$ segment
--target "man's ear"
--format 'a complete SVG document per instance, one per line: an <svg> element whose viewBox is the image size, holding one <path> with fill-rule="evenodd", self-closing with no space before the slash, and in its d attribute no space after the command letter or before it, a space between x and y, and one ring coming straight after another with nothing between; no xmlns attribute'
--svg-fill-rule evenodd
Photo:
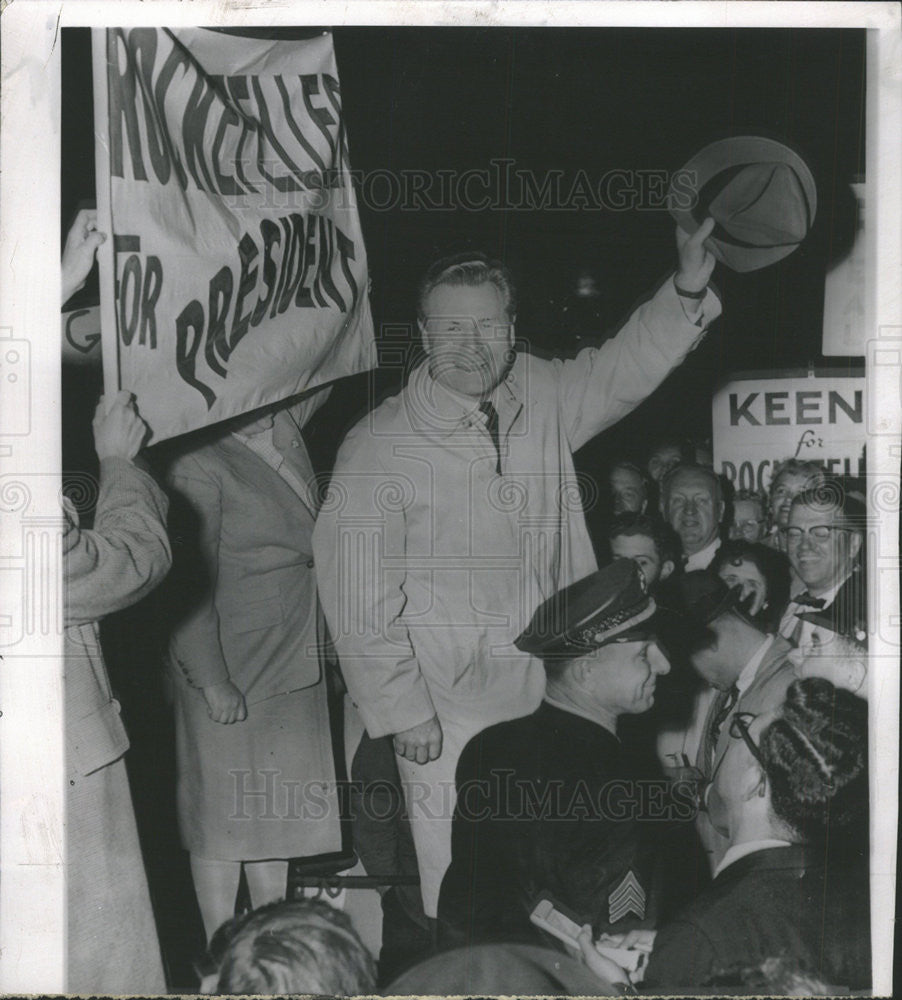
<svg viewBox="0 0 902 1000"><path fill-rule="evenodd" d="M663 562L661 568L659 576L659 581L663 581L670 577L675 568L675 563L669 559Z"/></svg>
<svg viewBox="0 0 902 1000"><path fill-rule="evenodd" d="M742 776L740 780L740 793L743 801L749 801L757 797L764 797L767 793L767 777L758 762L752 759Z"/></svg>
<svg viewBox="0 0 902 1000"><path fill-rule="evenodd" d="M858 532L852 532L850 535L850 541L849 545L850 557L854 559L858 554L861 548L862 542L862 535Z"/></svg>
<svg viewBox="0 0 902 1000"><path fill-rule="evenodd" d="M423 347L427 354L432 354L432 345L430 337L427 331L425 322L422 319L418 318L417 325Z"/></svg>
<svg viewBox="0 0 902 1000"><path fill-rule="evenodd" d="M584 687L588 683L593 667L593 660L589 657L582 657L568 664L568 668L571 678L579 687Z"/></svg>
<svg viewBox="0 0 902 1000"><path fill-rule="evenodd" d="M726 506L723 500L718 503L718 512L717 523L722 524Z"/></svg>

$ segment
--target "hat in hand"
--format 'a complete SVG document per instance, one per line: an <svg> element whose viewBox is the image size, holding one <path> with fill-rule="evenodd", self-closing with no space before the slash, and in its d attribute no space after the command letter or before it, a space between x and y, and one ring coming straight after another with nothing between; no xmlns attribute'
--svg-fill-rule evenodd
<svg viewBox="0 0 902 1000"><path fill-rule="evenodd" d="M714 217L716 225L706 244L717 259L738 273L754 271L787 257L801 244L813 225L817 204L816 186L810 170L802 158L790 148L771 139L755 136L740 136L720 140L706 146L691 158L673 178L668 197L671 215L685 232L694 233L708 216ZM692 207L683 207L688 199L687 189L692 192Z"/></svg>
<svg viewBox="0 0 902 1000"><path fill-rule="evenodd" d="M644 574L632 559L618 559L609 565L558 592L539 606L527 628L515 641L519 649L542 658L563 658L579 656L614 641L635 641L651 637L654 633L655 602L647 592Z"/></svg>

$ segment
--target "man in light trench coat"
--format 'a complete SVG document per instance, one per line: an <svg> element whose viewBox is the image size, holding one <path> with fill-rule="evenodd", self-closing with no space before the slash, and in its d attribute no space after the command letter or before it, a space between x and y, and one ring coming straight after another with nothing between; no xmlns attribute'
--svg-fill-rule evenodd
<svg viewBox="0 0 902 1000"><path fill-rule="evenodd" d="M513 644L542 600L597 569L585 522L571 453L634 409L680 364L721 310L717 297L707 287L715 260L704 244L714 225L709 219L692 237L678 229L679 270L631 315L615 338L568 361L547 361L515 350L515 291L507 268L476 253L436 262L420 287L419 326L428 357L399 394L386 400L352 429L339 451L330 488L315 528L314 549L320 593L349 692L371 737L392 735L408 803L426 916L435 917L441 879L449 863L455 767L467 740L490 725L534 712L544 693L542 661L518 650Z"/></svg>

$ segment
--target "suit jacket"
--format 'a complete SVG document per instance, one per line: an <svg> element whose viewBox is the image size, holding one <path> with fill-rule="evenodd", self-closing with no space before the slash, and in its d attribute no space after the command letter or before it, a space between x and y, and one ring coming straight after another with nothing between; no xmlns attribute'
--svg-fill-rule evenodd
<svg viewBox="0 0 902 1000"><path fill-rule="evenodd" d="M67 767L71 774L87 775L120 758L129 744L110 685L100 645L98 621L109 614L135 604L159 583L170 567L171 555L165 524L168 501L152 477L131 462L121 458L107 458L100 463L100 485L93 530L80 529L76 508L67 502L65 506L66 524L63 539L63 559L65 590L65 629L64 636Z"/></svg>
<svg viewBox="0 0 902 1000"><path fill-rule="evenodd" d="M590 922L597 933L653 925L654 844L662 830L664 783L660 783L661 816L646 825L638 821L653 797L643 800L622 755L618 738L594 722L545 702L532 715L492 726L471 740L462 752L457 769L457 800L452 826L452 860L441 886L438 908L441 934L450 942L540 940L540 934L528 917L537 898L546 892L581 923ZM647 898L644 922L633 911L611 921L611 897L632 870Z"/></svg>
<svg viewBox="0 0 902 1000"><path fill-rule="evenodd" d="M791 966L816 976L828 985L864 991L870 987L869 883L866 863L856 867L825 866L824 853L799 845L759 850L732 863L718 875L709 889L675 919L658 931L643 983L646 991L668 993L700 987L712 977L733 969L738 984L741 968L759 966L766 958L787 957ZM759 987L740 988L729 993L758 993Z"/></svg>
<svg viewBox="0 0 902 1000"><path fill-rule="evenodd" d="M775 636L760 665L752 682L739 697L730 714L722 723L715 749L711 768L707 767L706 750L717 707L717 700L710 706L699 747L697 765L710 781L734 739L730 735L730 721L735 713L744 712L759 715L777 708L783 703L788 686L796 679L795 667L787 657L793 646L780 636ZM729 845L728 839L711 825L707 812L701 811L697 823L700 840L709 856L712 869L719 863Z"/></svg>
<svg viewBox="0 0 902 1000"><path fill-rule="evenodd" d="M170 641L170 659L178 675L198 689L229 678L243 693L248 704L316 684L320 678L321 617L317 598L312 545L315 499L311 490L306 503L266 461L231 434L176 457L167 470L173 505L173 539L178 541L176 559L180 587L178 617ZM288 456L294 471L303 478L305 465L312 476L304 445L297 434L296 456ZM289 419L281 412L276 419Z"/></svg>
<svg viewBox="0 0 902 1000"><path fill-rule="evenodd" d="M757 715L770 711L782 704L788 687L796 677L793 664L787 658L793 647L787 640L776 635L758 668L752 682L740 695L733 709L721 726L714 754L712 767L709 774L705 755L709 732L713 724L717 706L716 702L710 706L703 732L699 752L698 767L711 779L733 739L729 736L730 718L739 711Z"/></svg>

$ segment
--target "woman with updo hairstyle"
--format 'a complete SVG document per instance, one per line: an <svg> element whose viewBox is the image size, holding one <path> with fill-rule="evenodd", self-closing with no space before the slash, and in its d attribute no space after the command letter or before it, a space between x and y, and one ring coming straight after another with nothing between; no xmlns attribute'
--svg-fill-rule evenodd
<svg viewBox="0 0 902 1000"><path fill-rule="evenodd" d="M805 842L824 842L827 834L861 825L868 813L867 748L867 702L817 676L796 681L789 687L782 713L761 733L760 748L770 786L773 813Z"/></svg>
<svg viewBox="0 0 902 1000"><path fill-rule="evenodd" d="M787 557L781 552L761 543L751 543L739 538L723 544L716 554L711 567L731 588L741 585L743 607L746 613L767 632L776 632L790 598L790 567Z"/></svg>

